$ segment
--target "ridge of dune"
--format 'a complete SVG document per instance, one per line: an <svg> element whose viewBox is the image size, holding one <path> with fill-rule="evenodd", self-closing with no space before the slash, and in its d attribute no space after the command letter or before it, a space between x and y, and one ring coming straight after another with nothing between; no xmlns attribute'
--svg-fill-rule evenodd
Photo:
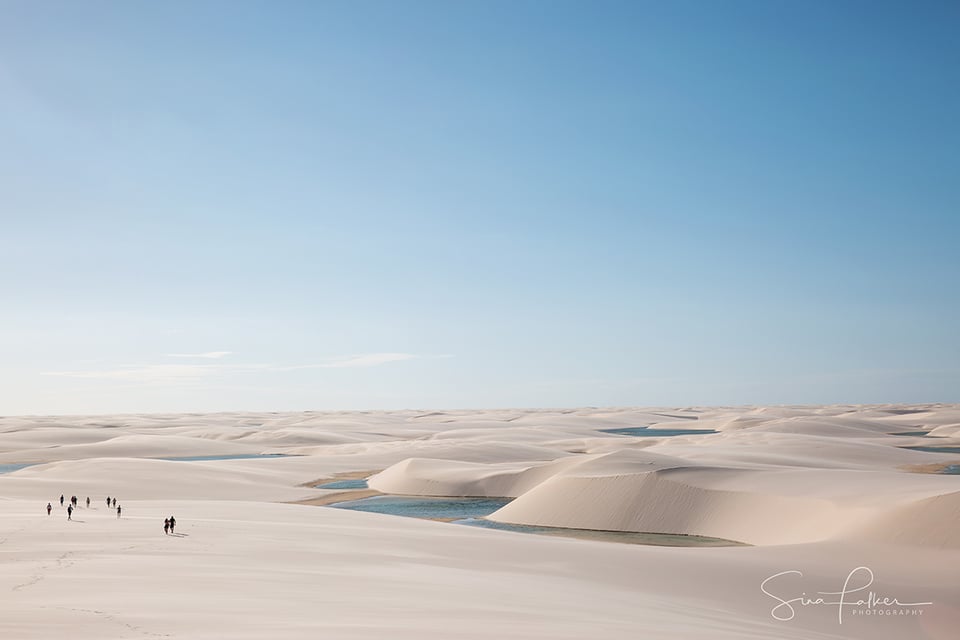
<svg viewBox="0 0 960 640"><path fill-rule="evenodd" d="M489 516L491 520L507 523L572 528L695 535L728 539L758 545L807 543L838 537L852 529L862 532L864 523L951 492L938 477L876 472L766 471L753 469L676 467L629 474L581 475L575 467L544 482ZM935 502L925 512L926 521L952 521L956 519L953 502ZM907 528L897 541L921 546L929 539Z"/></svg>
<svg viewBox="0 0 960 640"><path fill-rule="evenodd" d="M316 493L293 484L291 475L237 461L215 461L181 462L153 459L111 457L60 461L31 466L12 473L0 475L0 488L8 492L47 500L66 491L81 496L120 496L138 499L156 499L174 496L189 496L194 499L228 499L282 501L290 501L308 497Z"/></svg>
<svg viewBox="0 0 960 640"><path fill-rule="evenodd" d="M411 458L402 461L369 478L368 486L381 492L411 495L436 496L515 497L523 494L555 475L574 469L581 474L589 474L595 461L601 461L606 474L619 462L635 471L639 465L649 469L679 464L681 460L658 454L636 452L627 450L604 454L572 456L545 463L525 463L487 464L448 460Z"/></svg>
<svg viewBox="0 0 960 640"><path fill-rule="evenodd" d="M892 544L918 545L927 547L960 549L960 489L910 502L885 511L859 526L854 528L843 536L855 540L867 540Z"/></svg>
<svg viewBox="0 0 960 640"><path fill-rule="evenodd" d="M508 523L571 528L706 536L753 544L792 544L827 539L841 530L851 516L848 509L842 509L825 500L801 497L785 497L726 490L708 489L677 481L663 471L652 471L635 475L600 477L561 476L552 478L489 516L491 520Z"/></svg>

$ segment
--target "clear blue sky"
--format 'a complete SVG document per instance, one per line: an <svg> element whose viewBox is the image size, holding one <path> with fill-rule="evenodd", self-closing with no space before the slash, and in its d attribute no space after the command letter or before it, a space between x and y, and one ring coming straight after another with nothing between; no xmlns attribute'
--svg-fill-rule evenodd
<svg viewBox="0 0 960 640"><path fill-rule="evenodd" d="M0 3L0 414L201 410L960 401L960 6L955 2L386 2L4 2Z"/></svg>

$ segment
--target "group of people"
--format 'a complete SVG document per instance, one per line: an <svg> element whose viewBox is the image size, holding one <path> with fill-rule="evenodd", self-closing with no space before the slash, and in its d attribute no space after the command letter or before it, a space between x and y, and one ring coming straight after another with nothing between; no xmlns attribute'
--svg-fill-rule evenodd
<svg viewBox="0 0 960 640"><path fill-rule="evenodd" d="M173 534L175 529L176 523L175 517L171 516L164 520L164 530L165 534ZM68 520L72 520L72 514L78 504L78 498L72 495L67 506L67 510ZM117 504L116 498L112 498L108 496L106 502L108 508L116 508L117 518L120 518L122 513L122 507ZM47 515L51 515L52 509L52 505L49 501L46 507ZM60 495L60 503L63 507L65 500L65 495ZM86 497L86 507L90 508L90 498Z"/></svg>
<svg viewBox="0 0 960 640"><path fill-rule="evenodd" d="M71 497L67 506L67 510L68 520L72 520L72 514L78 505L78 499L75 495ZM108 508L115 507L118 519L121 517L122 507L118 506L115 498L107 497L106 501ZM46 508L48 516L51 515L52 509L52 504L48 502ZM63 506L65 501L65 496L61 493L60 500L60 505ZM90 508L90 498L89 495L86 499L86 507Z"/></svg>

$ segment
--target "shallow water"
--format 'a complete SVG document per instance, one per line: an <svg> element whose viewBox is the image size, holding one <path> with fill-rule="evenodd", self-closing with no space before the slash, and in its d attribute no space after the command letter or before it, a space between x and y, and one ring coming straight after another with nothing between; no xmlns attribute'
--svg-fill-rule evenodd
<svg viewBox="0 0 960 640"><path fill-rule="evenodd" d="M944 474L953 475L960 475L960 464L951 464L942 469L940 473Z"/></svg>
<svg viewBox="0 0 960 640"><path fill-rule="evenodd" d="M527 533L644 545L699 547L708 546L742 546L742 543L714 538L668 534L604 531L507 524L488 520L484 518L513 500L509 498L433 497L405 496L376 496L363 499L328 505L337 508L425 519L438 519L451 520L454 524Z"/></svg>
<svg viewBox="0 0 960 640"><path fill-rule="evenodd" d="M748 546L738 542L716 538L687 535L608 531L522 525L495 522L484 519L464 519L453 523L485 528L536 534L634 544L661 546L696 547Z"/></svg>
<svg viewBox="0 0 960 640"><path fill-rule="evenodd" d="M223 455L191 456L169 457L155 458L168 461L211 461L220 460L243 459L277 458L282 457L293 457L287 454L227 454Z"/></svg>
<svg viewBox="0 0 960 640"><path fill-rule="evenodd" d="M717 433L717 431L712 429L652 429L648 427L627 427L629 428L606 429L600 430L601 432L627 436L644 437L666 437L686 435L707 434Z"/></svg>
<svg viewBox="0 0 960 640"><path fill-rule="evenodd" d="M960 454L960 446L948 446L909 446L904 448L912 450L937 453L945 453Z"/></svg>
<svg viewBox="0 0 960 640"><path fill-rule="evenodd" d="M0 474L12 472L30 466L35 463L13 464L0 463Z"/></svg>
<svg viewBox="0 0 960 640"><path fill-rule="evenodd" d="M411 496L376 496L357 500L332 504L331 507L353 510L427 519L462 519L483 517L492 513L511 501L511 498L432 497Z"/></svg>
<svg viewBox="0 0 960 640"><path fill-rule="evenodd" d="M352 490L363 489L368 489L367 479L346 479L344 480L333 481L323 484L315 485L314 488L321 489Z"/></svg>
<svg viewBox="0 0 960 640"><path fill-rule="evenodd" d="M906 432L902 432L894 433L891 435L900 436L915 436L920 437L927 436L929 432L927 431L910 431Z"/></svg>

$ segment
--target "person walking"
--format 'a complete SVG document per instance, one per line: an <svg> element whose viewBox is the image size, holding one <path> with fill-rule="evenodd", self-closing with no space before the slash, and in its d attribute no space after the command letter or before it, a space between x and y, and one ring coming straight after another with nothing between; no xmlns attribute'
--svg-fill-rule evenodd
<svg viewBox="0 0 960 640"><path fill-rule="evenodd" d="M89 495L86 499L86 506L89 510L90 504L90 499Z"/></svg>
<svg viewBox="0 0 960 640"><path fill-rule="evenodd" d="M68 516L68 520L72 520L73 505L68 505L67 510Z"/></svg>
<svg viewBox="0 0 960 640"><path fill-rule="evenodd" d="M46 508L48 516L50 515L52 510L52 506L51 503L48 502Z"/></svg>
<svg viewBox="0 0 960 640"><path fill-rule="evenodd" d="M117 518L119 519L121 516L121 508L119 505L117 508Z"/></svg>
<svg viewBox="0 0 960 640"><path fill-rule="evenodd" d="M111 498L108 496L106 499L106 503L108 507L108 509L111 505Z"/></svg>
<svg viewBox="0 0 960 640"><path fill-rule="evenodd" d="M64 503L64 496L62 493L60 497L60 503L62 507Z"/></svg>
<svg viewBox="0 0 960 640"><path fill-rule="evenodd" d="M113 498L112 499L112 506L116 507L117 506L117 502L115 497Z"/></svg>
<svg viewBox="0 0 960 640"><path fill-rule="evenodd" d="M174 533L174 529L176 524L176 519L172 516L171 515L169 519L170 533Z"/></svg>
<svg viewBox="0 0 960 640"><path fill-rule="evenodd" d="M164 530L165 534L169 534L170 523L169 518L168 518L164 520Z"/></svg>

